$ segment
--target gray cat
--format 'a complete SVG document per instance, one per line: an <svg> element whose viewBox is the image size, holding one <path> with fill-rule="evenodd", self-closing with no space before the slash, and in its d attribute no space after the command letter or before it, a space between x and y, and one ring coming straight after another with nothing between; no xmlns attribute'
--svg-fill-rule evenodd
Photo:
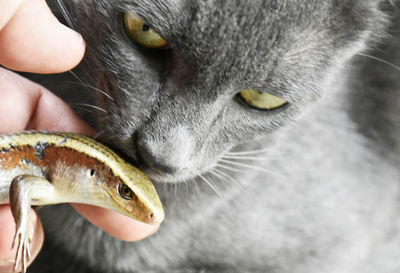
<svg viewBox="0 0 400 273"><path fill-rule="evenodd" d="M92 226L68 206L47 207L40 210L47 237L46 245L29 272L133 272L182 272L353 273L400 273L400 144L400 66L400 15L392 3L381 0L124 0L105 1L66 1L61 13L69 24L82 33L87 42L87 55L78 72L80 88L69 84L68 73L56 80L57 87L50 86L51 77L44 80L54 91L70 90L63 97L73 105L89 107L95 113L86 117L106 141L115 145L134 160L151 178L161 196L166 212L166 219L156 235L137 243L120 242ZM139 31L151 31L167 42L156 49L143 44L127 31L127 13L145 24ZM85 98L71 96L71 89L81 92L93 92ZM256 103L265 99L281 102L263 107Z"/></svg>

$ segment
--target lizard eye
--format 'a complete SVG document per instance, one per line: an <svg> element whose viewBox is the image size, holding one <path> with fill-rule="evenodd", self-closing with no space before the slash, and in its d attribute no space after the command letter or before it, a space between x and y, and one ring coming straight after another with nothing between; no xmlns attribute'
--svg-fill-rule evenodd
<svg viewBox="0 0 400 273"><path fill-rule="evenodd" d="M125 199L130 200L134 198L134 194L132 190L126 185L121 183L121 184L118 185L118 192L122 198L123 197Z"/></svg>

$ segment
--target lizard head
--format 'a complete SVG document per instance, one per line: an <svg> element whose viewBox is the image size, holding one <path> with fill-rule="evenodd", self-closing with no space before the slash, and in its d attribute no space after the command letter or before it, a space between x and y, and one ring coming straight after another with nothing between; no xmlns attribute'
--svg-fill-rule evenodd
<svg viewBox="0 0 400 273"><path fill-rule="evenodd" d="M102 180L107 182L102 184L114 203L111 208L120 213L145 223L150 224L158 224L162 222L164 218L164 213L161 202L153 185L144 173L129 163L119 164L118 169L113 169L112 176Z"/></svg>
<svg viewBox="0 0 400 273"><path fill-rule="evenodd" d="M112 150L90 138L80 135L65 133L61 133L55 134L57 146L51 145L45 149L45 155L46 159L53 164L47 163L54 169L50 172L53 177L49 177L53 181L64 181L58 185L70 185L69 189L59 191L67 202L73 202L90 204L110 209L137 220L149 224L158 224L162 222L164 218L164 213L161 202L154 186L145 174L140 170L129 163ZM74 181L72 185L70 181Z"/></svg>

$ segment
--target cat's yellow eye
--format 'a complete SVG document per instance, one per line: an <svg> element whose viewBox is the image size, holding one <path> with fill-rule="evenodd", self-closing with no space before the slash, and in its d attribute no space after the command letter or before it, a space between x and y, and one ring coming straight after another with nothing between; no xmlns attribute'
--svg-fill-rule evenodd
<svg viewBox="0 0 400 273"><path fill-rule="evenodd" d="M271 110L276 109L285 105L288 103L285 99L266 93L262 93L256 90L252 89L245 89L247 90L243 90L239 93L239 97L248 105L254 108L262 110Z"/></svg>
<svg viewBox="0 0 400 273"><path fill-rule="evenodd" d="M142 20L135 16L126 12L124 15L124 25L126 32L130 38L135 42L143 46L148 48L152 48L156 49L165 47L167 44L166 40L162 38L159 34Z"/></svg>

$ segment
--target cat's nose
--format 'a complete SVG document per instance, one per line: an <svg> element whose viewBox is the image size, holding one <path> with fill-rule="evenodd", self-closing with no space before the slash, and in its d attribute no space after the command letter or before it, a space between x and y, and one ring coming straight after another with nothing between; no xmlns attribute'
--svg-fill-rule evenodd
<svg viewBox="0 0 400 273"><path fill-rule="evenodd" d="M183 127L177 127L166 131L161 135L154 134L154 132L147 133L145 132L139 132L137 136L137 147L140 161L151 169L161 172L173 174L190 166L190 158L193 151L194 143L193 138L187 129Z"/></svg>

